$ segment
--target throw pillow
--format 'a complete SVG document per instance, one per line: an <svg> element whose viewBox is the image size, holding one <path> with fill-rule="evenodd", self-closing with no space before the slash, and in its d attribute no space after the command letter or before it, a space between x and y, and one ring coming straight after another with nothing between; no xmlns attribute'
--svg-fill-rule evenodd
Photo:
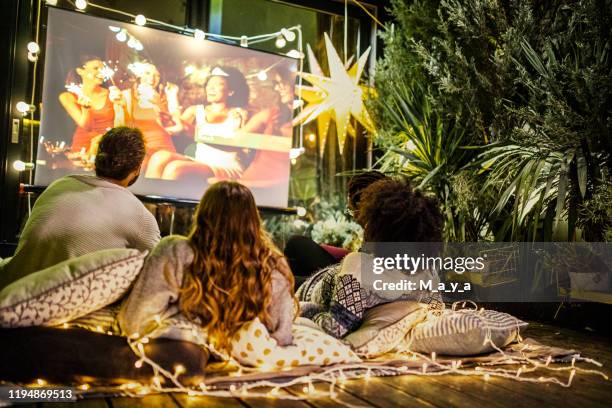
<svg viewBox="0 0 612 408"><path fill-rule="evenodd" d="M58 325L85 315L113 303L125 294L140 271L146 254L134 249L109 249L88 254L62 262L53 266L26 276L0 290L0 327L8 328L47 325Z"/></svg>
<svg viewBox="0 0 612 408"><path fill-rule="evenodd" d="M399 344L415 325L425 319L427 312L427 306L415 301L398 301L380 305L370 309L365 312L362 325L356 331L344 337L344 341L349 344L358 355L370 358L376 357L393 350Z"/></svg>
<svg viewBox="0 0 612 408"><path fill-rule="evenodd" d="M516 340L522 329L526 327L527 323L508 314L491 310L469 310L465 309L455 311L447 310L440 316L434 316L430 315L426 321L416 326L411 335L404 346L410 350L428 354L434 352L441 355L474 355L490 352L495 349L488 340L490 339L497 347L501 348Z"/></svg>

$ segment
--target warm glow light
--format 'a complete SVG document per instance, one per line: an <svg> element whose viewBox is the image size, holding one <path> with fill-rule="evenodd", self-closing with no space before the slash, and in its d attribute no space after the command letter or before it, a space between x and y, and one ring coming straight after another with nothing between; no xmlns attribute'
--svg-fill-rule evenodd
<svg viewBox="0 0 612 408"><path fill-rule="evenodd" d="M175 374L178 375L185 373L186 370L184 366L179 364L174 367Z"/></svg>
<svg viewBox="0 0 612 408"><path fill-rule="evenodd" d="M312 143L314 143L316 140L316 135L313 133L311 133L307 135L307 140Z"/></svg>
<svg viewBox="0 0 612 408"><path fill-rule="evenodd" d="M203 40L205 39L205 35L204 31L197 29L194 32L194 38L199 41Z"/></svg>
<svg viewBox="0 0 612 408"><path fill-rule="evenodd" d="M88 4L86 0L76 0L75 3L76 8L80 10L85 10Z"/></svg>
<svg viewBox="0 0 612 408"><path fill-rule="evenodd" d="M16 108L18 112L23 113L27 113L29 110L30 112L30 104L29 104L25 102L21 101L16 104Z"/></svg>
<svg viewBox="0 0 612 408"><path fill-rule="evenodd" d="M268 79L268 76L266 72L262 70L257 74L257 78L262 81L264 81Z"/></svg>
<svg viewBox="0 0 612 408"><path fill-rule="evenodd" d="M297 215L301 217L305 216L307 212L305 208L303 207L296 207L296 211Z"/></svg>
<svg viewBox="0 0 612 408"><path fill-rule="evenodd" d="M284 37L282 36L278 36L275 42L275 46L278 48L282 48L286 46L286 41Z"/></svg>
<svg viewBox="0 0 612 408"><path fill-rule="evenodd" d="M292 58L300 59L304 58L304 54L301 52L295 49L291 49L286 55Z"/></svg>
<svg viewBox="0 0 612 408"><path fill-rule="evenodd" d="M294 41L296 37L296 33L285 28L284 27L281 31L281 33L286 40L290 42Z"/></svg>
<svg viewBox="0 0 612 408"><path fill-rule="evenodd" d="M43 386L47 384L48 383L44 380L39 378L39 379L36 380L36 383L41 386Z"/></svg>
<svg viewBox="0 0 612 408"><path fill-rule="evenodd" d="M35 42L29 42L27 45L27 49L30 53L37 54L40 50L40 49L39 45Z"/></svg>
<svg viewBox="0 0 612 408"><path fill-rule="evenodd" d="M46 4L48 5L55 6L57 5L57 0L46 0Z"/></svg>
<svg viewBox="0 0 612 408"><path fill-rule="evenodd" d="M146 24L147 20L145 16L141 14L138 14L135 18L135 23L140 26L144 26Z"/></svg>
<svg viewBox="0 0 612 408"><path fill-rule="evenodd" d="M89 384L82 384L79 388L84 391L86 391L90 388Z"/></svg>

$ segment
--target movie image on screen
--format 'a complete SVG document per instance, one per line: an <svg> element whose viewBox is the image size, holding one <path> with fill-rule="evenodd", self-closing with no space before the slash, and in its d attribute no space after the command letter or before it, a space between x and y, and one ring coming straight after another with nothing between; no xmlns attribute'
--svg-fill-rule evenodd
<svg viewBox="0 0 612 408"><path fill-rule="evenodd" d="M49 8L43 86L41 122L35 178L35 184L46 185L67 174L93 172L93 162L101 136L111 127L128 126L141 128L146 142L146 155L139 180L129 189L137 194L199 200L207 186L219 180L233 179L252 189L258 206L287 207L294 93L297 61L287 57L164 31L53 8Z"/></svg>

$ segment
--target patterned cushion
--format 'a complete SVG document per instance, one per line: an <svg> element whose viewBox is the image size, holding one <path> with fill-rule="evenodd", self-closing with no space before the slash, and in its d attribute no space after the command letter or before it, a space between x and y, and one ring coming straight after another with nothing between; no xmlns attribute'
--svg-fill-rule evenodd
<svg viewBox="0 0 612 408"><path fill-rule="evenodd" d="M278 346L276 340L270 337L268 331L258 318L244 326L232 341L232 356L243 365L259 367L263 369L279 369L304 365L327 365L339 363L359 362L360 360L349 348L338 340L318 330L311 327L294 324L293 329L294 340L293 345L282 347Z"/></svg>
<svg viewBox="0 0 612 408"><path fill-rule="evenodd" d="M490 352L495 349L486 339L491 339L496 346L501 348L516 340L521 330L529 324L508 314L491 310L464 310L454 311L447 310L440 316L429 316L427 320L416 327L404 346L408 349L418 352L425 353L435 352L439 354L452 355L472 355Z"/></svg>
<svg viewBox="0 0 612 408"><path fill-rule="evenodd" d="M107 249L71 259L24 277L12 283L0 291L0 327L22 327L44 325L57 325L77 318L113 303L125 294L140 271L146 254L134 249Z"/></svg>
<svg viewBox="0 0 612 408"><path fill-rule="evenodd" d="M359 329L345 337L344 341L349 344L358 355L372 358L383 354L392 350L399 344L415 325L425 319L427 313L427 309L426 305L413 301L398 301L381 305L365 311L363 322Z"/></svg>

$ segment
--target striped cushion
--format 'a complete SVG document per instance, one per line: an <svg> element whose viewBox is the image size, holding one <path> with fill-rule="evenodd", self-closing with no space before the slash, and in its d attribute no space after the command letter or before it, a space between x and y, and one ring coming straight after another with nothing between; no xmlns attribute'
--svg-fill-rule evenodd
<svg viewBox="0 0 612 408"><path fill-rule="evenodd" d="M493 351L495 347L487 340L489 339L498 347L503 347L516 340L521 330L528 324L508 314L491 310L466 310L446 311L439 317L432 316L413 330L406 346L411 350L423 353L435 352L439 354L454 355L469 355L480 354Z"/></svg>

